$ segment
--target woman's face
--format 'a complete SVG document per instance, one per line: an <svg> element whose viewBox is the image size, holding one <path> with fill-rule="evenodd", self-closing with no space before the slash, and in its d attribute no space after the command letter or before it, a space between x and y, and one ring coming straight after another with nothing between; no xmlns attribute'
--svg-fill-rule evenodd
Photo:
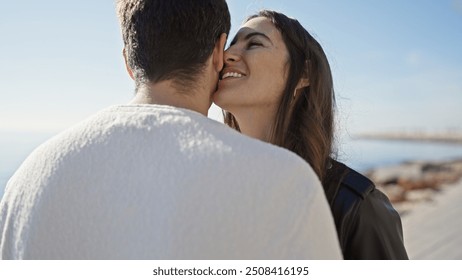
<svg viewBox="0 0 462 280"><path fill-rule="evenodd" d="M288 51L283 41L282 36L278 29L266 17L258 17L248 21L241 28L225 53L224 58L225 65L222 72L218 87L218 91L214 94L214 101L217 105L234 114L237 110L248 109L267 109L274 110L279 104L286 81L288 57Z"/></svg>

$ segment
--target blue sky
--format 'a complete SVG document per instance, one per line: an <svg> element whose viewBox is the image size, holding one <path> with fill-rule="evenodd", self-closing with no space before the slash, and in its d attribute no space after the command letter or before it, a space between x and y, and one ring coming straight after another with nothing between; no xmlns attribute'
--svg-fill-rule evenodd
<svg viewBox="0 0 462 280"><path fill-rule="evenodd" d="M232 18L232 37L245 17L262 8L279 10L299 20L320 42L328 56L333 72L338 104L338 115L341 130L351 134L364 131L422 129L439 130L462 129L462 0L380 1L284 0L258 1L228 0ZM0 0L0 119L0 131L57 132L112 104L126 103L133 97L133 83L126 74L121 53L122 42L112 0L94 1L89 0L71 1L46 0L36 1L14 1ZM210 112L211 117L218 118L220 113L214 107Z"/></svg>

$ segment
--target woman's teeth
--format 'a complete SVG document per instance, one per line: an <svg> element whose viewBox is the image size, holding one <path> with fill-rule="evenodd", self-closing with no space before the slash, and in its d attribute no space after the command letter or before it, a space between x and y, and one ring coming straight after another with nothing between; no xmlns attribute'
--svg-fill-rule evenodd
<svg viewBox="0 0 462 280"><path fill-rule="evenodd" d="M225 78L232 77L239 78L243 76L242 74L234 72L227 72L229 73L225 73L222 78L223 79L227 79Z"/></svg>

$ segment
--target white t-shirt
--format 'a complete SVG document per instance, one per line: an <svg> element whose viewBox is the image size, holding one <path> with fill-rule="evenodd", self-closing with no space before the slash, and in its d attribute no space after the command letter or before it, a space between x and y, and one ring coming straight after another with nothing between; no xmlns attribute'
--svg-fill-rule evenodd
<svg viewBox="0 0 462 280"><path fill-rule="evenodd" d="M242 135L220 123L189 110L157 105L126 105L111 107L98 113L89 119L49 140L34 151L9 181L0 207L0 250L2 259L340 259L341 255L333 220L320 183L313 171L303 160L291 152Z"/></svg>

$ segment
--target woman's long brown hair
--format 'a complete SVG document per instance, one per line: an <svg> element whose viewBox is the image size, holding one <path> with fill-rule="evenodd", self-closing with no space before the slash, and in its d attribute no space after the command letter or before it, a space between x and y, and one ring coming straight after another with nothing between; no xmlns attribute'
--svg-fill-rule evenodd
<svg viewBox="0 0 462 280"><path fill-rule="evenodd" d="M331 158L334 154L334 112L335 100L331 70L326 56L321 46L303 27L298 21L275 11L263 10L257 14L249 17L248 20L257 17L267 17L281 33L289 54L288 69L288 78L272 128L271 143L291 150L307 161L323 183L327 197L332 198L336 189L327 189L331 180L336 179L326 175L329 168ZM233 114L224 111L224 123L239 131L239 125ZM309 86L298 90L294 96L299 80L306 76L309 81Z"/></svg>

